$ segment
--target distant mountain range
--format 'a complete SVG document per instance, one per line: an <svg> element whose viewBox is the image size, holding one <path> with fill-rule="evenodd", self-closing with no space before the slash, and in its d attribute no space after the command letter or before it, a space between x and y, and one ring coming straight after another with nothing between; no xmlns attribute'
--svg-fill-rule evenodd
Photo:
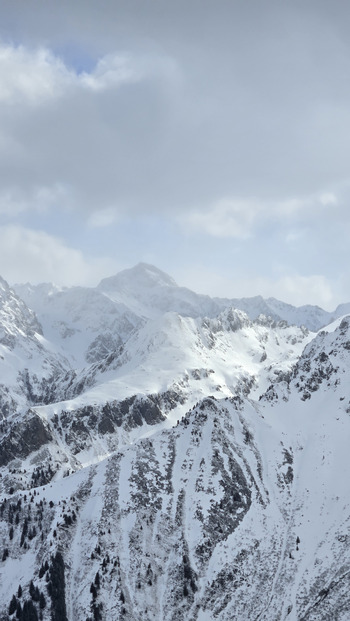
<svg viewBox="0 0 350 621"><path fill-rule="evenodd" d="M231 308L244 311L252 321L263 315L277 322L286 321L289 325L304 326L312 331L317 331L350 311L350 303L341 305L332 313L325 311L317 306L306 305L298 308L272 298L265 299L260 296L239 299L213 298L195 293L187 288L179 287L172 278L152 265L141 263L136 266L104 280L95 288L78 287L66 288L58 288L51 284L33 286L29 284L14 286L14 291L37 315L45 332L45 336L57 345L79 365L93 361L94 356L105 355L106 351L102 345L99 355L98 343L91 345L99 334L109 335L111 352L115 349L116 343L124 342L134 330L144 324L147 320L160 318L165 312L174 312L186 317L198 318L203 317L213 318L225 309Z"/></svg>
<svg viewBox="0 0 350 621"><path fill-rule="evenodd" d="M348 440L350 429L350 304L342 304L332 314L314 306L294 307L272 298L220 299L198 294L177 285L172 278L152 265L142 264L104 280L95 288L58 288L51 284L10 286L0 279L0 588L0 619L176 621L305 621L348 620L350 607L350 520Z"/></svg>

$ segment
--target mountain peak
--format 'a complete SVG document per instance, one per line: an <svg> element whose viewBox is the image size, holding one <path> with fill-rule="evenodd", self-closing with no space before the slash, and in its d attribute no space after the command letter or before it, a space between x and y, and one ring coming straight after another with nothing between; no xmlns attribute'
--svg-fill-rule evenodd
<svg viewBox="0 0 350 621"><path fill-rule="evenodd" d="M153 265L142 262L131 268L126 269L111 277L103 279L99 284L98 288L104 291L117 288L128 289L146 289L158 286L167 287L177 287L176 283L170 276Z"/></svg>

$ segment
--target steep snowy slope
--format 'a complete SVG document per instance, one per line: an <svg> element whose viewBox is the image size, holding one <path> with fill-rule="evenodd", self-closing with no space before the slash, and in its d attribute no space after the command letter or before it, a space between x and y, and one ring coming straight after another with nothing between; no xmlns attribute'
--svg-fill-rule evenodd
<svg viewBox="0 0 350 621"><path fill-rule="evenodd" d="M315 332L331 322L335 318L345 314L346 311L340 313L340 308L333 312L328 312L317 306L308 305L297 307L285 303L272 297L265 299L261 296L256 296L249 298L241 298L227 299L215 298L215 301L224 306L232 306L247 313L250 319L254 320L261 315L265 315L266 317L270 317L276 321L287 321L291 325L305 326L310 330Z"/></svg>
<svg viewBox="0 0 350 621"><path fill-rule="evenodd" d="M54 477L49 485L5 496L0 505L0 524L3 546L0 581L4 614L15 596L15 603L28 601L39 610L41 593L47 602L41 610L44 619L115 619L155 621L282 621L347 621L350 608L350 557L349 553L350 521L348 437L350 432L350 318L345 318L315 337L306 347L292 373L269 388L259 403L238 397L220 399L205 398L173 428L160 430L119 450L101 462L62 479ZM20 582L23 594L17 595Z"/></svg>
<svg viewBox="0 0 350 621"><path fill-rule="evenodd" d="M336 318L344 316L350 313L350 303L346 303L344 304L340 304L336 309L334 314Z"/></svg>
<svg viewBox="0 0 350 621"><path fill-rule="evenodd" d="M62 352L71 359L73 365L79 368L96 361L101 360L117 349L132 332L136 328L141 326L143 321L122 303L113 302L97 289L79 287L59 289L51 285L41 285L34 287L30 285L16 285L15 290L28 306L33 309L39 318L45 335L51 341L56 344L57 350Z"/></svg>
<svg viewBox="0 0 350 621"><path fill-rule="evenodd" d="M92 388L88 388L75 400L76 404L100 403L105 400L126 398L136 394L156 394L171 393L180 406L180 414L206 395L214 394L218 397L235 395L239 393L257 395L261 394L279 373L289 372L311 335L304 329L288 326L284 323L276 324L263 318L253 323L243 312L227 309L214 319L195 319L168 312L156 320L149 320L145 326L133 334L123 347L103 364L95 365L85 371ZM172 420L179 414L175 409Z"/></svg>
<svg viewBox="0 0 350 621"><path fill-rule="evenodd" d="M68 362L62 355L58 355L52 352L52 344L45 339L42 332L42 328L35 315L14 292L2 278L0 284L0 420L19 411L31 404L45 401L48 392L52 392L53 385L69 373L70 367Z"/></svg>
<svg viewBox="0 0 350 621"><path fill-rule="evenodd" d="M270 389L262 401L262 412L274 431L279 431L282 438L288 441L293 460L289 459L293 478L290 501L285 505L285 552L292 549L293 537L296 544L291 558L286 553L281 557L278 578L271 594L270 608L277 619L279 609L283 619L290 610L288 620L299 620L348 619L350 607L349 591L350 559L348 547L350 520L349 486L350 466L348 444L350 429L350 388L349 384L350 362L350 317L334 323L333 330L320 333L306 348L295 369L290 384L283 383ZM275 456L271 450L265 456L268 470L273 471L277 454L275 449Z"/></svg>

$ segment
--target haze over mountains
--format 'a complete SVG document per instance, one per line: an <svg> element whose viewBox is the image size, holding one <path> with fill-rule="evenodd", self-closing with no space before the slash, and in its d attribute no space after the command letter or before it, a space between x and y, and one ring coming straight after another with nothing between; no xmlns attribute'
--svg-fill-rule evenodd
<svg viewBox="0 0 350 621"><path fill-rule="evenodd" d="M0 283L0 533L2 544L0 556L0 618L75 620L99 619L154 620L305 620L348 619L350 604L350 559L348 555L350 520L348 440L350 428L350 318L346 317L350 304L340 305L332 314L312 305L296 308L272 298L214 299L177 286L172 278L151 265L142 264L102 281L96 288L16 285L12 290L3 279Z"/></svg>

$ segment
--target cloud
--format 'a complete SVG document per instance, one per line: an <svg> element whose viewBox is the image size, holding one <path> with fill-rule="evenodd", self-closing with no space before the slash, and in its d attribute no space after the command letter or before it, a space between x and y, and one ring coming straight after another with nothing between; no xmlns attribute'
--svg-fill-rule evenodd
<svg viewBox="0 0 350 621"><path fill-rule="evenodd" d="M68 189L63 187L61 184L57 183L50 187L34 187L27 193L23 192L20 188L16 187L9 188L0 193L0 214L3 215L15 217L24 212L29 211L42 213L46 212L50 209L60 209L61 205L68 207L71 203L71 197Z"/></svg>
<svg viewBox="0 0 350 621"><path fill-rule="evenodd" d="M169 81L169 77L175 78L179 77L178 67L174 61L166 57L159 57L151 55L144 57L129 53L110 53L99 59L93 71L89 73L85 71L76 77L77 85L97 92L115 88L124 84L137 82L161 76Z"/></svg>
<svg viewBox="0 0 350 621"><path fill-rule="evenodd" d="M130 54L120 53L110 53L99 59L91 72L83 72L79 73L67 67L62 59L46 48L42 47L32 50L21 46L1 45L0 50L0 74L1 78L0 97L0 104L14 104L23 106L27 104L41 104L64 95L72 95L71 89L76 89L97 92L116 88L124 83L135 82L143 79L148 75L154 74L154 67L149 59L145 59L134 57ZM161 63L158 59L154 65L163 72L170 68L165 58Z"/></svg>
<svg viewBox="0 0 350 621"><path fill-rule="evenodd" d="M180 269L176 275L177 280L180 284L188 287L200 293L208 294L215 297L235 298L250 297L261 295L266 298L273 297L296 306L307 304L317 305L328 310L334 310L337 304L342 301L336 283L332 282L323 275L313 274L305 276L296 273L273 277L267 277L253 276L246 273L240 276L236 274L233 277L224 272L198 266L191 266L185 270Z"/></svg>
<svg viewBox="0 0 350 621"><path fill-rule="evenodd" d="M270 279L258 278L254 283L256 290L261 292L264 297L274 297L297 306L302 305L306 303L320 306L325 309L334 310L335 302L335 297L334 286L325 276L316 274L306 276L297 274L292 275L286 275L276 280Z"/></svg>
<svg viewBox="0 0 350 621"><path fill-rule="evenodd" d="M216 202L210 210L196 211L190 212L184 219L184 223L194 230L201 231L216 237L232 237L245 238L251 235L251 230L259 212L259 204L253 201L245 200L233 200L226 199Z"/></svg>
<svg viewBox="0 0 350 621"><path fill-rule="evenodd" d="M324 193L317 195L304 197L290 198L278 201L274 200L265 201L254 198L238 198L224 199L217 201L208 208L190 211L186 214L179 217L180 221L184 227L188 227L194 232L203 232L211 236L221 238L233 238L246 239L252 236L259 227L271 223L290 226L294 223L313 219L315 215L320 216L320 209L326 214L327 208L334 207L338 204L338 200L334 193ZM287 238L291 241L301 237L301 232L289 232Z"/></svg>
<svg viewBox="0 0 350 621"><path fill-rule="evenodd" d="M130 263L139 260L140 245L145 256L158 246L157 260L166 264L172 248L169 231L178 234L174 262L198 260L206 265L210 247L210 262L224 270L231 261L248 266L252 274L270 275L277 263L284 262L287 274L322 274L329 279L348 269L350 177L348 163L350 156L350 87L344 77L350 73L349 7L336 0L336 8L320 0L302 4L253 0L249 3L205 0L201 3L175 2L153 3L107 0L98 12L94 0L58 1L13 0L4 7L0 30L0 222L16 221L34 228L43 213L39 226L52 232L56 222L65 241L58 242L69 252L90 235L91 249L120 254L122 245L128 248ZM157 219L163 230L154 232L144 224ZM90 263L81 252L82 266Z"/></svg>
<svg viewBox="0 0 350 621"><path fill-rule="evenodd" d="M334 63L350 70L339 43L325 21L319 24L326 40L333 43L323 74L309 40L318 45L319 36L303 27L296 41L299 11L291 11L287 41L278 38L280 49L275 48L274 27L256 5L249 21L249 31L241 30L248 18L245 10L238 11L225 5L222 15L208 3L199 16L189 10L188 19L197 18L204 31L192 32L179 9L171 8L172 17L152 12L148 20L143 8L124 10L118 2L96 17L89 3L79 4L69 8L71 39L81 41L79 22L83 17L87 29L84 44L91 61L83 70L75 66L73 54L56 51L48 38L44 46L41 36L29 45L0 45L0 186L6 194L15 188L26 197L34 194L36 188L68 187L76 210L87 214L113 208L117 213L191 213L192 223L203 230L210 228L215 215L217 236L229 230L232 236L247 236L262 210L270 213L269 201L284 201L284 214L297 208L287 197L324 193L327 202L333 185L349 178L345 163L350 155L350 149L342 138L350 127L347 92L338 100L335 95L342 86L341 76L332 71ZM51 4L52 15L41 9L46 22L56 29L65 12ZM236 15L237 20L230 20L236 36L228 28L225 16ZM276 17L283 31L286 16L282 10ZM261 17L269 25L266 34L257 26ZM26 11L30 31L39 28ZM313 76L315 92L309 88L309 75ZM245 201L246 215L242 213L238 201ZM180 20L185 29L177 31L175 25ZM212 38L212 45L207 45L206 35ZM328 76L334 89L328 88Z"/></svg>
<svg viewBox="0 0 350 621"><path fill-rule="evenodd" d="M123 267L108 257L98 259L86 256L79 250L69 246L58 238L41 231L36 231L17 226L1 226L0 231L0 256L1 274L10 284L29 281L34 284L42 282L53 282L58 285L73 286L95 286L104 276L118 272ZM331 311L339 302L344 301L335 283L331 283L325 276L316 274L305 276L298 274L283 274L277 277L260 277L247 274L231 277L223 271L219 272L213 268L206 268L190 265L185 267L178 266L175 276L179 284L190 288L198 292L220 297L241 297L259 295L266 297L272 296L297 306L307 303L316 304Z"/></svg>
<svg viewBox="0 0 350 621"><path fill-rule="evenodd" d="M16 282L30 282L34 284L42 282L52 282L56 284L69 286L76 285L94 285L107 274L116 272L117 268L114 262L106 258L93 259L84 257L82 252L67 245L59 239L42 231L36 231L14 226L1 226L0 231L0 255L1 275L12 284Z"/></svg>
<svg viewBox="0 0 350 621"><path fill-rule="evenodd" d="M131 59L125 55L110 54L98 61L97 65L93 72L89 73L85 72L78 76L77 77L77 83L82 86L93 91L102 91L110 88L114 88L120 85L124 82L131 82L136 81L141 78L141 75L133 69Z"/></svg>
<svg viewBox="0 0 350 621"><path fill-rule="evenodd" d="M59 187L69 189L65 197L82 213L110 209L110 205L125 205L125 209L140 211L150 206L150 197L161 185L162 175L154 182L163 156L157 152L157 142L163 142L163 124L172 106L172 94L179 86L182 78L175 61L165 55L112 52L97 60L90 72L75 72L50 50L42 48L33 50L20 47L0 46L0 183L4 202L19 201L13 212L23 212L25 199L29 210L33 204L32 198L36 192Z"/></svg>
<svg viewBox="0 0 350 621"><path fill-rule="evenodd" d="M336 195L334 193L328 192L329 193L325 193L320 196L320 203L325 206L333 205L333 206L338 204L338 199Z"/></svg>
<svg viewBox="0 0 350 621"><path fill-rule="evenodd" d="M26 102L32 104L38 104L55 97L67 88L73 79L73 75L65 66L63 62L47 49L41 48L32 52L21 46L16 47L7 45L0 47L0 75L1 79L0 96L0 103L23 105Z"/></svg>
<svg viewBox="0 0 350 621"><path fill-rule="evenodd" d="M115 209L113 207L107 208L92 213L87 222L88 227L93 228L91 229L98 228L103 228L108 227L114 224L118 221L118 216Z"/></svg>

